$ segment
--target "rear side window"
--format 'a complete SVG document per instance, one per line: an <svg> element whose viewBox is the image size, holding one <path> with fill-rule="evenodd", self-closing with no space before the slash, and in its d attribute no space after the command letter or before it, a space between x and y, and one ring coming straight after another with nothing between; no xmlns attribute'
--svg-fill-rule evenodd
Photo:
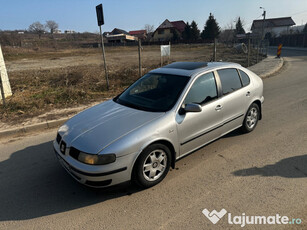
<svg viewBox="0 0 307 230"><path fill-rule="evenodd" d="M242 87L241 83L240 78L236 69L223 69L217 71L219 75L221 81L222 87L223 95L230 93Z"/></svg>
<svg viewBox="0 0 307 230"><path fill-rule="evenodd" d="M249 76L244 72L244 71L240 70L239 71L242 81L243 86L247 86L250 82Z"/></svg>

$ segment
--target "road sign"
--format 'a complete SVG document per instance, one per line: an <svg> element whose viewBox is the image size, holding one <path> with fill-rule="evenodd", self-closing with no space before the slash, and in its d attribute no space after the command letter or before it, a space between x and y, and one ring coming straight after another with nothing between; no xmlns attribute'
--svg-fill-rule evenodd
<svg viewBox="0 0 307 230"><path fill-rule="evenodd" d="M103 9L103 7L101 3L100 5L98 5L96 6L96 10L97 18L98 26L100 26L104 24Z"/></svg>
<svg viewBox="0 0 307 230"><path fill-rule="evenodd" d="M162 58L164 56L170 56L170 45L162 45L160 46L161 48L161 54Z"/></svg>

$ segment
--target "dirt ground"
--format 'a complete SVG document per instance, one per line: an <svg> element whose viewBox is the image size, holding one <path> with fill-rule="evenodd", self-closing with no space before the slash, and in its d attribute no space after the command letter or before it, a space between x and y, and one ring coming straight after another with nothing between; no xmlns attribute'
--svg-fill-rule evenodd
<svg viewBox="0 0 307 230"><path fill-rule="evenodd" d="M102 58L101 49L94 48L92 49L84 49L78 52L76 49L69 51L57 51L52 52L48 51L41 51L37 53L31 51L29 55L20 54L14 56L10 55L10 59L14 59L11 61L6 61L8 72L29 70L63 68L71 66L90 65L100 65L102 62ZM212 45L188 45L178 45L172 46L170 62L179 61L211 61L213 49ZM129 66L138 65L138 48L134 46L132 47L106 47L106 56L107 64L110 70L129 64ZM220 45L217 50L217 60L220 61L239 62L240 64L245 65L246 59L246 55L237 52L232 48L230 48ZM160 64L160 46L144 46L142 50L142 62L146 65L150 63ZM10 50L10 53L16 51Z"/></svg>
<svg viewBox="0 0 307 230"><path fill-rule="evenodd" d="M0 107L0 130L17 125L21 125L59 118L74 114L90 105L112 98L118 94L139 77L138 68L138 48L135 46L127 46L125 47L106 47L106 57L110 86L110 90L106 90L106 85L101 50L100 48L63 49L62 50L42 49L34 50L8 47L4 47L4 55L13 93L12 97L8 98L6 108ZM166 62L183 61L212 61L213 46L209 44L180 44L171 47L171 58ZM142 50L142 74L160 66L160 46L144 46ZM237 52L234 48L230 48L220 44L217 48L217 61L237 62L246 67L246 54ZM255 58L252 58L252 64L255 63Z"/></svg>

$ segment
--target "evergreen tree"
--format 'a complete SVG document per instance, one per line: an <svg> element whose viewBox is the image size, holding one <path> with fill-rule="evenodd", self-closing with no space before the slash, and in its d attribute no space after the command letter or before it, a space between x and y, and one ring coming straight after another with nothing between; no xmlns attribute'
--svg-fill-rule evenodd
<svg viewBox="0 0 307 230"><path fill-rule="evenodd" d="M304 27L303 32L305 34L307 34L307 22Z"/></svg>
<svg viewBox="0 0 307 230"><path fill-rule="evenodd" d="M240 19L240 17L239 17L236 23L236 29L235 30L236 34L245 34L245 31L243 27L242 23Z"/></svg>
<svg viewBox="0 0 307 230"><path fill-rule="evenodd" d="M216 20L212 14L210 13L208 20L207 19L206 24L204 28L204 29L201 34L202 39L208 40L212 40L211 41L218 37L220 33L220 28L217 23Z"/></svg>
<svg viewBox="0 0 307 230"><path fill-rule="evenodd" d="M191 37L191 27L188 22L187 22L183 32L182 31L182 36L185 41L190 41Z"/></svg>
<svg viewBox="0 0 307 230"><path fill-rule="evenodd" d="M198 28L197 23L193 20L190 27L191 27L191 40L193 41L197 41L199 38L200 34L200 30Z"/></svg>
<svg viewBox="0 0 307 230"><path fill-rule="evenodd" d="M173 34L172 41L176 42L180 40L180 36L177 30L175 29L173 32Z"/></svg>

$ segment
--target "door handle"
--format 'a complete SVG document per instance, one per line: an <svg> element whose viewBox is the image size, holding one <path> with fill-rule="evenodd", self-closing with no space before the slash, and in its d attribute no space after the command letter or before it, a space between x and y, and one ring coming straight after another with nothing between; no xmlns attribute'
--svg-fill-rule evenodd
<svg viewBox="0 0 307 230"><path fill-rule="evenodd" d="M217 105L215 109L216 111L220 111L223 107L221 105Z"/></svg>
<svg viewBox="0 0 307 230"><path fill-rule="evenodd" d="M249 90L246 94L246 96L248 96L249 98L250 94L250 92Z"/></svg>

